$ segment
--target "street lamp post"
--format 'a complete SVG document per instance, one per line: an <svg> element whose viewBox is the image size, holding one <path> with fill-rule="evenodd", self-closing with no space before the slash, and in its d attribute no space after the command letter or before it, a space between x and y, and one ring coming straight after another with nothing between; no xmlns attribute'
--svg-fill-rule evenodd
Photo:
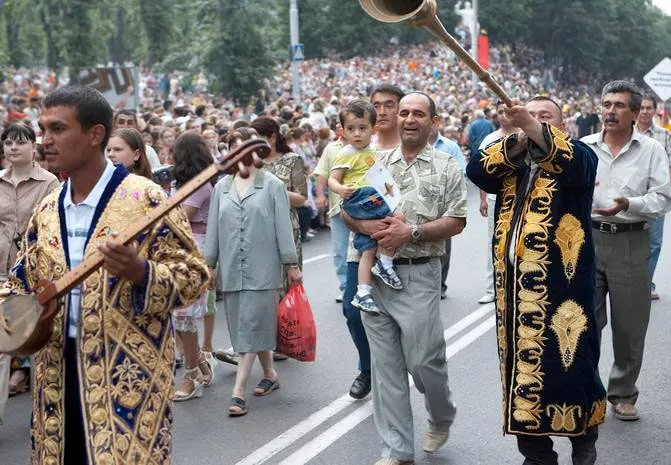
<svg viewBox="0 0 671 465"><path fill-rule="evenodd" d="M290 9L290 24L291 46L292 51L291 55L292 63L292 92L295 103L300 105L301 101L301 87L299 71L300 71L300 61L294 59L294 52L299 44L299 24L297 0L291 0Z"/></svg>
<svg viewBox="0 0 671 465"><path fill-rule="evenodd" d="M478 0L473 0L472 6L473 10L473 24L471 25L472 41L471 53L473 58L477 61L478 59L478 48L479 26L478 18L479 12ZM472 72L472 86L475 91L478 87L479 80L476 74Z"/></svg>

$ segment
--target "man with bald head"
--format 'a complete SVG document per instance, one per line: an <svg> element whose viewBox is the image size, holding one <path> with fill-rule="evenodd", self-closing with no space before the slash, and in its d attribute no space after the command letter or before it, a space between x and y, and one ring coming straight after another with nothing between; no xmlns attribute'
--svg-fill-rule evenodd
<svg viewBox="0 0 671 465"><path fill-rule="evenodd" d="M606 400L605 391L598 374L599 340L595 314L595 257L590 216L597 164L596 154L587 146L565 134L560 105L546 97L536 97L523 106L518 100L501 115L503 121L516 128L515 132L492 143L471 158L467 167L467 175L483 191L497 195L492 249L494 266L498 348L504 407L504 433L516 435L525 465L556 465L558 461L550 436L565 436L571 438L573 465L593 465L596 460L597 426L605 420Z"/></svg>
<svg viewBox="0 0 671 465"><path fill-rule="evenodd" d="M433 148L429 141L432 129L440 123L434 102L427 94L409 93L399 102L398 123L401 145L379 159L391 173L402 194L402 201L399 207L405 216L405 221L391 217L382 220L356 221L344 217L351 229L371 235L381 247L397 251L394 264L403 284L403 291L392 290L374 280L373 295L380 311L378 316L362 315L371 350L374 414L376 426L383 443L382 458L374 465L401 465L414 464L414 439L408 373L412 376L415 386L424 396L429 418L429 426L422 447L427 452L436 452L446 443L456 411L448 385L446 348L440 316L441 270L440 256L444 254L445 240L463 231L466 223L466 191L464 178L458 162L452 157Z"/></svg>

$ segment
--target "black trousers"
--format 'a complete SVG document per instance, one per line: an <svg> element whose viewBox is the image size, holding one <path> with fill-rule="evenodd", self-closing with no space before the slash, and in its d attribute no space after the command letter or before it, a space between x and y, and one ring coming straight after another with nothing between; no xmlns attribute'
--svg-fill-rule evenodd
<svg viewBox="0 0 671 465"><path fill-rule="evenodd" d="M76 339L68 337L66 337L65 358L65 438L65 463L69 465L87 465L85 435L83 425L83 419L79 389L79 376L77 371L76 354Z"/></svg>
<svg viewBox="0 0 671 465"><path fill-rule="evenodd" d="M445 254L440 257L441 265L441 293L445 293L447 290L447 286L446 282L449 271L451 254L451 238L448 238L445 242Z"/></svg>
<svg viewBox="0 0 671 465"><path fill-rule="evenodd" d="M531 436L517 435L517 441L519 450L525 458L523 465L558 465L558 458L557 454L553 449L553 442L551 438L547 436ZM572 445L572 461L573 465L595 465L597 456L595 444L598 438L598 426L588 428L585 435L573 437L569 438Z"/></svg>

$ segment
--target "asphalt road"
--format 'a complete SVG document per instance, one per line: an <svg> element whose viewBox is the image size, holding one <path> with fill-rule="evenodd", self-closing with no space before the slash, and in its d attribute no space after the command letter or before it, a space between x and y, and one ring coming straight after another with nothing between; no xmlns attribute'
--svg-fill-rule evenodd
<svg viewBox="0 0 671 465"><path fill-rule="evenodd" d="M231 419L226 414L235 375L233 367L220 364L216 370L216 380L202 398L176 405L173 450L173 460L176 465L250 465L271 464L294 465L371 465L379 458L380 444L373 424L371 400L353 401L346 394L357 372L356 355L339 306L334 300L338 292L331 259L328 232L324 231L304 246L305 266L305 284L318 326L318 357L315 363L302 363L290 360L278 363L282 388L265 398L251 397L251 391L262 375L257 364L249 380L248 401L250 412L246 417ZM418 465L485 465L522 464L514 438L501 435L500 390L492 304L480 307L476 302L483 293L486 246L486 220L478 215L476 192L471 188L469 222L466 229L453 243L448 298L440 304L448 348L450 384L458 407L458 413L448 444L440 453L430 456L421 451L421 439L427 428L422 396L414 390L412 398L415 418L416 461ZM663 248L656 277L661 300L653 303L644 364L638 385L641 393L638 404L642 417L638 422L622 423L609 414L598 441L599 464L618 465L671 465L671 405L668 400L671 383L671 369L668 364L671 326L671 242ZM0 426L0 465L28 463L29 443L30 396L25 394L8 401L5 425ZM613 359L609 330L604 332L600 373L605 379ZM229 346L225 317L218 317L215 338L216 346L224 348ZM556 449L560 454L560 465L570 465L570 445L567 439L555 439Z"/></svg>

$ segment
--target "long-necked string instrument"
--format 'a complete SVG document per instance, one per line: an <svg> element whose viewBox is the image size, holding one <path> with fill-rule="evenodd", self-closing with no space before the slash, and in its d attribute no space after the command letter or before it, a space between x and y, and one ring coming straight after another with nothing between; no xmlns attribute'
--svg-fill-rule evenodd
<svg viewBox="0 0 671 465"><path fill-rule="evenodd" d="M68 272L55 282L40 281L33 294L7 296L0 304L0 353L8 353L13 355L26 356L32 354L42 348L49 340L53 331L54 318L57 310L56 300L66 294L90 275L103 264L104 256L96 250L77 266ZM166 201L162 203L122 231L115 240L120 243L128 244L141 233L146 230L179 205L188 197L205 184L220 173L231 174L239 173L243 177L249 177L248 166L254 165L259 168L263 166L263 159L270 154L270 147L264 139L252 136L252 139L244 142L226 156L221 163L216 162L193 178Z"/></svg>
<svg viewBox="0 0 671 465"><path fill-rule="evenodd" d="M406 21L412 26L425 28L433 34L452 50L478 77L482 81L509 107L513 105L512 100L500 86L458 42L454 37L449 34L437 16L437 5L436 0L358 0L362 7L368 15L382 22L389 23L397 23Z"/></svg>

